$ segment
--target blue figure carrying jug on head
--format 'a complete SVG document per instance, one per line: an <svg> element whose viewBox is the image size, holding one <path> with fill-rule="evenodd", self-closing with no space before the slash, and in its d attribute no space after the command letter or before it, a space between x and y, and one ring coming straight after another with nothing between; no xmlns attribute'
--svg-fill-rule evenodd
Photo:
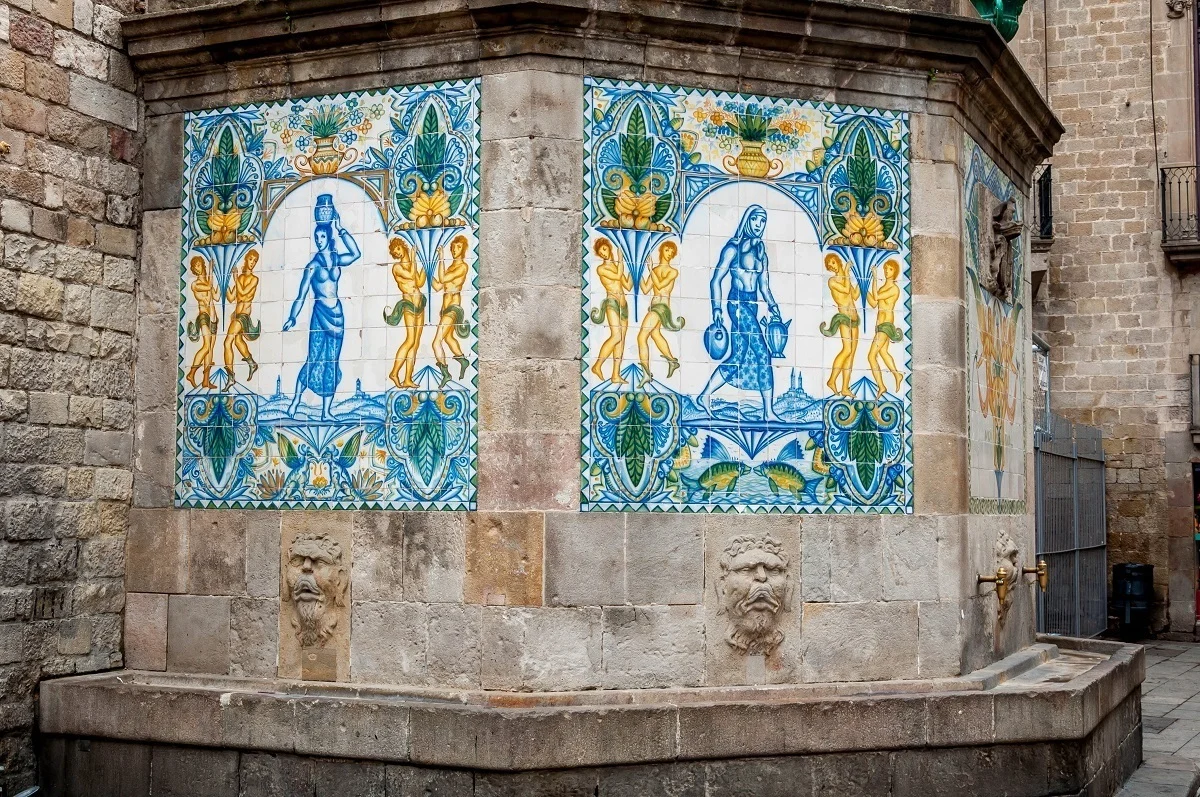
<svg viewBox="0 0 1200 797"><path fill-rule="evenodd" d="M341 270L359 259L361 252L352 235L341 226L339 217L330 194L318 195L314 213L314 243L317 250L305 268L297 294L283 328L284 332L292 329L311 289L313 300L306 359L297 378L294 395L288 414L295 417L306 389L321 398L321 420L332 420L331 403L341 378L340 357L345 328L344 314L338 291ZM348 252L338 254L337 239L341 241Z"/></svg>

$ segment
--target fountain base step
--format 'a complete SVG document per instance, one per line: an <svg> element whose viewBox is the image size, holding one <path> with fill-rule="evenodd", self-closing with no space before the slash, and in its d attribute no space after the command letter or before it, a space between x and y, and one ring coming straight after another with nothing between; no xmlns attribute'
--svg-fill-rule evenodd
<svg viewBox="0 0 1200 797"><path fill-rule="evenodd" d="M722 688L615 693L523 694L349 687L124 671L48 681L41 685L40 719L46 794L59 795L188 793L195 796L352 794L436 797L529 797L533 795L626 797L767 795L991 797L995 795L1111 795L1141 761L1140 687L1145 669L1140 646L1055 638L966 677L914 683L824 685L820 687Z"/></svg>

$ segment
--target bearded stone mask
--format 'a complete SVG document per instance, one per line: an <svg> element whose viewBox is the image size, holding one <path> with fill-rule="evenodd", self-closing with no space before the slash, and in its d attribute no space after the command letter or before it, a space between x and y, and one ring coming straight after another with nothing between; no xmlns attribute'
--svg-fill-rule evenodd
<svg viewBox="0 0 1200 797"><path fill-rule="evenodd" d="M781 546L772 536L743 535L734 538L725 549L719 561L721 572L717 586L720 605L717 613L728 615L727 643L738 651L748 654L769 654L784 640L784 633L777 628L780 613L790 609L792 588L788 573L788 559Z"/></svg>
<svg viewBox="0 0 1200 797"><path fill-rule="evenodd" d="M292 624L303 647L323 647L337 626L338 616L331 608L344 605L348 582L340 545L325 534L301 534L291 543L287 573L287 585L293 613Z"/></svg>

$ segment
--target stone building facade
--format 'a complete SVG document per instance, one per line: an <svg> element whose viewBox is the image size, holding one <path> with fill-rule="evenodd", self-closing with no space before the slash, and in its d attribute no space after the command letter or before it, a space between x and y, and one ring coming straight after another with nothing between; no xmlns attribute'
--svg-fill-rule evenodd
<svg viewBox="0 0 1200 797"><path fill-rule="evenodd" d="M1051 161L1053 178L1054 240L1042 262L1049 272L1034 304L1035 327L1051 346L1050 392L1053 409L1078 422L1099 426L1105 435L1109 563L1142 562L1155 565L1156 627L1191 635L1196 613L1195 489L1192 465L1199 458L1190 431L1189 354L1195 352L1194 266L1163 251L1160 168L1196 164L1195 6L1156 0L1031 1L1012 47L1066 129Z"/></svg>
<svg viewBox="0 0 1200 797"><path fill-rule="evenodd" d="M15 512L45 506L41 484L17 483L5 535L65 534L78 510L77 586L62 624L28 618L40 601L0 628L19 644L24 667L12 723L12 784L31 781L32 697L39 677L39 763L50 794L82 794L99 781L126 795L195 790L214 795L351 790L374 794L574 794L741 793L746 781L782 778L834 795L959 787L968 772L976 795L1017 771L1027 794L1111 793L1140 753L1140 653L1118 645L1038 644L1034 636L1033 525L1027 360L1028 248L1018 229L1032 165L1048 155L1061 128L1001 39L959 0L918 0L902 8L814 0L800 24L766 2L655 4L348 2L153 2L123 9L122 37L139 81L109 63L109 88L69 75L66 105L93 102L123 163L31 147L37 80L3 96L15 181L44 166L42 204L71 168L85 192L126 174L93 222L99 285L81 288L71 213L53 259L32 247L49 209L32 207L25 232L4 228L24 342L68 340L49 363L10 361L9 380L28 380L4 442L42 434L10 455L20 472L79 447L79 468L62 467L64 508L40 525ZM671 182L648 130L671 143L671 166L737 194L712 254L787 263L802 242L830 249L791 268L830 298L807 303L812 367L830 374L830 391L792 374L791 393L821 397L779 420L770 402L700 419L729 438L776 439L736 462L708 444L657 451L676 430L647 429L668 400L616 390L646 416L623 419L625 504L584 511L605 465L580 461L586 418L587 340L628 323L625 292L664 302L666 266L653 293L602 273L620 264L611 242L672 231L663 183ZM338 398L340 346L391 363L345 320L387 291L385 341L408 340L428 306L405 246L436 250L420 265L445 285L456 258L471 260L459 289L464 362L400 357L380 399L360 373L351 397L375 429L369 450ZM371 290L322 276L321 299L288 355L251 346L262 368L279 367L275 387L258 385L242 343L291 332L302 302L301 262L271 287L270 223L253 215L310 188L284 241L325 270L349 265L386 231ZM365 472L376 469L430 486L455 433L452 403L478 401L456 501L385 501ZM819 111L829 123L789 172L791 199L761 199L782 167L740 156L770 137L762 106L784 107L796 144ZM724 296L736 350L771 362L789 314L768 319ZM742 106L703 111L726 150L701 151L695 126L662 96L677 88ZM628 460L654 454L654 476L685 475L697 485L659 507L632 505L647 472ZM779 211L808 202L819 240L770 228ZM416 446L397 395L423 401L439 430ZM38 24L40 2L9 12L9 40L27 68L38 59L14 32ZM614 129L619 180L584 200ZM76 335L96 338L88 368L70 348L74 294L88 299ZM867 377L891 345L895 391ZM94 416L72 409L95 390L101 395L98 429L74 429ZM42 302L61 284L61 324L41 320ZM479 172L444 176L477 145ZM707 331L691 362L713 371ZM347 203L336 178L372 198ZM383 231L360 206L387 206ZM70 632L91 623L88 649ZM245 430L252 391L259 423ZM896 731L882 753L877 728Z"/></svg>
<svg viewBox="0 0 1200 797"><path fill-rule="evenodd" d="M7 770L0 783L12 789L29 782L35 765L31 739L37 682L44 678L121 667L125 533L133 485L134 400L132 391L140 219L141 113L135 78L126 55L120 24L122 17L145 10L136 0L13 0L0 4L0 220L3 263L0 279L0 412L4 439L0 462L3 533L0 537L0 764Z"/></svg>

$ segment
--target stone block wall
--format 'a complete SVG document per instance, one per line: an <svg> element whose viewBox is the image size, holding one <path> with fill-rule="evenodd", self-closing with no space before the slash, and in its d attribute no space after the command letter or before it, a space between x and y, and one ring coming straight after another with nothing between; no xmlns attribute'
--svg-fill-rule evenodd
<svg viewBox="0 0 1200 797"><path fill-rule="evenodd" d="M925 81L822 94L819 99L882 105L913 112L913 421L915 516L778 517L730 514L580 513L579 433L582 74L546 70L533 63L482 76L479 511L418 513L189 510L171 508L174 432L181 120L177 104L151 103L147 126L145 207L137 337L135 474L128 546L126 641L129 667L265 678L301 675L280 557L298 527L318 529L342 541L350 595L340 612L326 675L351 682L512 690L565 690L938 677L973 669L1032 642L1032 586L1015 588L1005 624L997 626L994 592L975 583L975 574L994 572L996 534L1003 527L1032 559L1032 526L1027 517L967 516L964 315L960 186L963 125L952 113L925 113L903 94L918 90L937 106L956 89ZM785 640L772 655L733 655L717 598L720 555L733 536L768 532L784 546L793 594L780 626ZM248 90L228 89L187 101L204 107L430 79L428 69L397 74L305 81ZM630 77L710 86L715 78L646 68ZM249 65L231 72L232 84L251 85L268 73ZM796 87L768 83L766 90L795 94Z"/></svg>
<svg viewBox="0 0 1200 797"><path fill-rule="evenodd" d="M1191 634L1196 616L1191 463L1199 454L1187 433L1189 404L1188 353L1196 350L1191 283L1162 253L1158 167L1193 163L1191 34L1194 9L1178 19L1168 18L1166 4L1152 0L1050 0L1027 17L1013 47L1067 130L1053 157L1055 240L1048 254L1049 273L1034 306L1034 325L1051 346L1050 392L1053 409L1075 421L1099 426L1105 435L1109 563L1138 562L1154 564L1158 626Z"/></svg>
<svg viewBox="0 0 1200 797"><path fill-rule="evenodd" d="M131 496L134 434L133 369L141 154L137 81L124 54L120 19L145 9L137 0L9 0L0 3L0 138L9 148L0 157L0 298L0 513L0 764L8 772L0 784L17 791L33 782L34 755L31 741L36 683L43 678L120 667L126 517Z"/></svg>

